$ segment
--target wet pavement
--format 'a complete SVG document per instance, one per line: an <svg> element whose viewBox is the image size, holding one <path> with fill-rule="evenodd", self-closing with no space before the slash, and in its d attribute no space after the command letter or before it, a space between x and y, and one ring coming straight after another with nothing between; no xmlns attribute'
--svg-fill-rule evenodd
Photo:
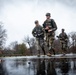
<svg viewBox="0 0 76 75"><path fill-rule="evenodd" d="M0 58L0 75L76 75L76 58L72 56L67 56L69 57L67 58L66 57L60 58L58 56L54 57L50 57L44 56L46 57L42 56L42 57L33 56L27 57L29 56L24 57L23 56L19 57L10 57ZM69 58L70 57L71 57L73 58Z"/></svg>

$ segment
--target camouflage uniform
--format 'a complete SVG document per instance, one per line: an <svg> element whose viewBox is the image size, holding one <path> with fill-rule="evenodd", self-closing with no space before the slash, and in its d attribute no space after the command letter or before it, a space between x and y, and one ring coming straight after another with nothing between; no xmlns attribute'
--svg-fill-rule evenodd
<svg viewBox="0 0 76 75"><path fill-rule="evenodd" d="M49 30L45 30L45 35L47 44L49 48L49 52L51 50L53 42L54 42L55 30L57 30L57 26L54 20L52 19L48 19L50 20L45 20L43 24L44 30L47 26L48 27L50 31L50 29L53 31L49 32L47 31ZM54 50L53 52L55 53Z"/></svg>
<svg viewBox="0 0 76 75"><path fill-rule="evenodd" d="M62 48L61 46L62 50L66 50L67 48L68 41L68 37L66 33L64 32L65 33L60 33L59 37L60 41L60 42L62 46Z"/></svg>
<svg viewBox="0 0 76 75"><path fill-rule="evenodd" d="M45 56L44 44L44 32L42 26L38 25L37 27L36 25L32 32L33 36L36 37L36 47L39 52L40 55L40 47L41 47L44 53Z"/></svg>

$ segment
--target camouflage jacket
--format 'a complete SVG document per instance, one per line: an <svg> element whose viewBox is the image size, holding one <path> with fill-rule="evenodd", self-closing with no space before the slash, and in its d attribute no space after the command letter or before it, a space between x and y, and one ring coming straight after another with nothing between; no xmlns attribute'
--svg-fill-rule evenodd
<svg viewBox="0 0 76 75"><path fill-rule="evenodd" d="M43 27L39 25L37 26L35 26L32 32L33 36L37 38L40 37L44 37L44 34Z"/></svg>
<svg viewBox="0 0 76 75"><path fill-rule="evenodd" d="M44 21L43 26L45 28L48 26L50 30L51 28L53 32L54 31L57 30L57 26L54 20L52 19L48 20L50 21L46 20ZM46 32L47 33L48 33L47 29L46 31L45 29Z"/></svg>
<svg viewBox="0 0 76 75"><path fill-rule="evenodd" d="M68 37L66 33L62 33L64 34L60 33L59 36L60 40L64 40L69 38Z"/></svg>

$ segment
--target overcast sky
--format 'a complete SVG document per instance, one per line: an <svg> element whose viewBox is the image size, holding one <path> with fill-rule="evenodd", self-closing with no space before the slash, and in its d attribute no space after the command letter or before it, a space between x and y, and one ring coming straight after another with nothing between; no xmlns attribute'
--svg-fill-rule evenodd
<svg viewBox="0 0 76 75"><path fill-rule="evenodd" d="M76 0L0 0L0 21L3 22L4 27L7 31L8 39L7 37L6 45L8 45L12 42L14 41L18 41L19 43L22 42L23 38L24 40L24 36L28 36L27 35L31 37L33 37L31 33L33 28L34 28L35 24L34 26L34 21L37 20L39 20L39 24L40 22L41 26L46 18L45 14L48 12L50 12L52 16L52 17L55 21L57 25L58 29L56 32L57 36L60 33L62 28L65 28L65 31L68 33L74 31L76 31L76 25L75 27L76 23Z"/></svg>

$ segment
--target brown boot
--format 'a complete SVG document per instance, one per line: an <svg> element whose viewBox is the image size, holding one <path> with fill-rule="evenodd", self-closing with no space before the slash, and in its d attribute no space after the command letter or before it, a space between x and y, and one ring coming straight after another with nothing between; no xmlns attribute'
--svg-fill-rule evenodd
<svg viewBox="0 0 76 75"><path fill-rule="evenodd" d="M47 52L47 56L51 56L51 54L50 50L48 54Z"/></svg>
<svg viewBox="0 0 76 75"><path fill-rule="evenodd" d="M40 54L36 55L39 57L40 57Z"/></svg>

